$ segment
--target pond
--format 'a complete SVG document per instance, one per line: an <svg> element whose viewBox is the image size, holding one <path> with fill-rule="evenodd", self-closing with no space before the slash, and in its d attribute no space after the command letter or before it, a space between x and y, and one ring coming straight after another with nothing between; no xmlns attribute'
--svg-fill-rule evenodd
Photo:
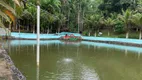
<svg viewBox="0 0 142 80"><path fill-rule="evenodd" d="M102 43L88 42L84 41L80 42L65 42L57 40L40 41L40 59L39 68L36 64L36 41L32 40L13 40L11 41L7 41L7 43L6 47L10 56L18 69L26 76L27 80L142 80L142 66L141 61L142 63L142 58L141 54L142 52L142 48L136 47L125 46L108 44Z"/></svg>

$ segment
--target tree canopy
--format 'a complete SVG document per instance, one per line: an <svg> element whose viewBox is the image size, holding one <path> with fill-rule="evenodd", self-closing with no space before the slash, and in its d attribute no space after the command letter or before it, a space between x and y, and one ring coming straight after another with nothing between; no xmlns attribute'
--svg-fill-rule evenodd
<svg viewBox="0 0 142 80"><path fill-rule="evenodd" d="M90 33L92 34L99 31L104 29L108 29L110 31L119 31L117 30L113 30L118 28L115 27L118 26L119 22L127 33L130 30L135 28L140 29L138 26L138 23L135 23L132 17L134 15L138 13L141 14L142 12L142 1L140 0L40 0L41 12L41 32L46 33L54 33L64 31L76 32L80 32L85 35L87 34L85 33ZM13 32L19 29L30 32L35 32L36 30L36 4L37 6L36 0L19 0L21 1L19 4L18 0L14 0L14 3L12 0L9 2L6 0L2 0L4 1L0 1L1 9L1 11L5 11L5 13L0 12L0 15L8 21L16 21L16 25L10 25L13 26L17 26L17 28L12 28ZM17 17L16 18L12 17L13 16L8 15L8 13L13 15ZM1 21L5 21L2 18ZM7 11L3 10L5 9L9 11ZM22 6L23 7L18 7L18 6ZM131 15L128 14L130 13ZM131 27L134 26L136 27Z"/></svg>

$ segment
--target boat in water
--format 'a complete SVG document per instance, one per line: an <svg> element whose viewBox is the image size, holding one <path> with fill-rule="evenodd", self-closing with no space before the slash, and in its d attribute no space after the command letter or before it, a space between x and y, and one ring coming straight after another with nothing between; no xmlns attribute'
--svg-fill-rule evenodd
<svg viewBox="0 0 142 80"><path fill-rule="evenodd" d="M62 40L73 41L77 41L82 40L81 35L77 33L65 33L64 35L59 38ZM63 34L62 32L61 34Z"/></svg>

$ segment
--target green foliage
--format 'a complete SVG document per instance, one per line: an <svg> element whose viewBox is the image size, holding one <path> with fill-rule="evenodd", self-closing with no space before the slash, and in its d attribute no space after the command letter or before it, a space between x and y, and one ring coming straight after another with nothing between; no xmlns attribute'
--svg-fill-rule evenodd
<svg viewBox="0 0 142 80"><path fill-rule="evenodd" d="M89 31L85 30L86 31L83 31L82 35L87 36L88 36Z"/></svg>
<svg viewBox="0 0 142 80"><path fill-rule="evenodd" d="M114 28L114 32L117 34L121 34L125 32L123 22L121 21L117 21Z"/></svg>
<svg viewBox="0 0 142 80"><path fill-rule="evenodd" d="M104 19L104 23L107 27L108 28L113 28L111 27L115 24L115 20L109 17L110 18Z"/></svg>
<svg viewBox="0 0 142 80"><path fill-rule="evenodd" d="M109 14L114 12L121 13L122 8L123 10L127 10L128 8L135 9L136 9L137 3L138 3L137 0L103 0L103 1L99 6L98 8L102 11L104 11L104 16L109 16Z"/></svg>
<svg viewBox="0 0 142 80"><path fill-rule="evenodd" d="M132 26L129 26L129 25L131 22L132 17L133 13L134 12L129 9L125 10L127 11L122 10L122 15L118 15L118 18L122 21L123 21L125 26L124 26L127 31L128 31L128 28Z"/></svg>
<svg viewBox="0 0 142 80"><path fill-rule="evenodd" d="M0 17L1 15L0 22L0 27L6 28L5 27L5 26L3 22L3 18L4 19L10 23L11 21L11 20L5 11L6 10L12 12L13 15L16 15L15 10L9 5L8 4L6 1L1 0L0 3Z"/></svg>
<svg viewBox="0 0 142 80"><path fill-rule="evenodd" d="M78 32L78 28L84 35L88 35L88 33L91 33L91 35L94 35L94 33L100 31L104 30L108 30L112 33L115 32L115 34L122 34L126 31L130 31L132 27L131 28L132 24L134 24L133 27L139 27L140 29L142 22L139 22L140 15L136 14L137 13L141 14L142 10L141 3L142 5L142 1L138 0L40 0L41 12L41 32L47 32L48 29L50 33L51 32L54 32L52 33L63 31L64 31L65 28L68 31L74 32ZM26 6L25 10L22 11L22 15L19 15L19 19L21 20L21 26L24 26L26 29L28 24L32 31L32 29L36 29L36 0L28 0L26 4ZM3 16L9 21L8 18L7 18L3 15ZM20 11L20 9L16 9L19 11ZM1 13L0 13L1 16L3 14ZM20 12L17 14L21 14ZM26 21L30 20L29 21L29 22Z"/></svg>
<svg viewBox="0 0 142 80"><path fill-rule="evenodd" d="M20 1L18 0L0 0L0 27L4 28L5 29L6 33L6 36L9 35L9 30L6 30L5 27L6 29L8 24L10 29L11 25L12 22L15 26L16 21L16 17L19 17L20 11L21 13L23 6L22 8L23 5L21 4L23 4L21 0ZM13 7L14 5L14 9Z"/></svg>
<svg viewBox="0 0 142 80"><path fill-rule="evenodd" d="M142 24L142 14L141 13L137 13L133 15L131 20L134 24L138 26L138 28L141 28Z"/></svg>

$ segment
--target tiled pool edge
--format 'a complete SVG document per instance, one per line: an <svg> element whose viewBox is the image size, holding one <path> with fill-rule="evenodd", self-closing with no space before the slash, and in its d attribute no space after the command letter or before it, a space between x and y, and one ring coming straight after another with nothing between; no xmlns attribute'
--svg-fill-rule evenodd
<svg viewBox="0 0 142 80"><path fill-rule="evenodd" d="M131 46L142 47L142 41L137 39L127 39L128 40L127 42L126 39L123 39L118 38L120 41L115 38L108 38L102 37L104 38L100 37L101 38L97 37L94 37L82 36L82 41L84 41L97 42L102 43L115 44L129 46ZM36 38L21 38L11 37L8 39L13 40L36 40ZM42 38L39 40L60 40L60 36L61 37L60 35L57 39L57 36L55 39L52 35L52 38ZM135 41L141 41L141 43L137 44L139 42L135 43L137 42L131 42L134 40ZM108 39L113 39L111 40ZM124 41L122 40L126 40ZM131 41L129 40L133 40Z"/></svg>
<svg viewBox="0 0 142 80"><path fill-rule="evenodd" d="M83 39L83 41L96 42L102 43L113 44L122 45L129 46L142 47L142 44L129 43L123 42L111 41L107 41L95 40L91 40Z"/></svg>

